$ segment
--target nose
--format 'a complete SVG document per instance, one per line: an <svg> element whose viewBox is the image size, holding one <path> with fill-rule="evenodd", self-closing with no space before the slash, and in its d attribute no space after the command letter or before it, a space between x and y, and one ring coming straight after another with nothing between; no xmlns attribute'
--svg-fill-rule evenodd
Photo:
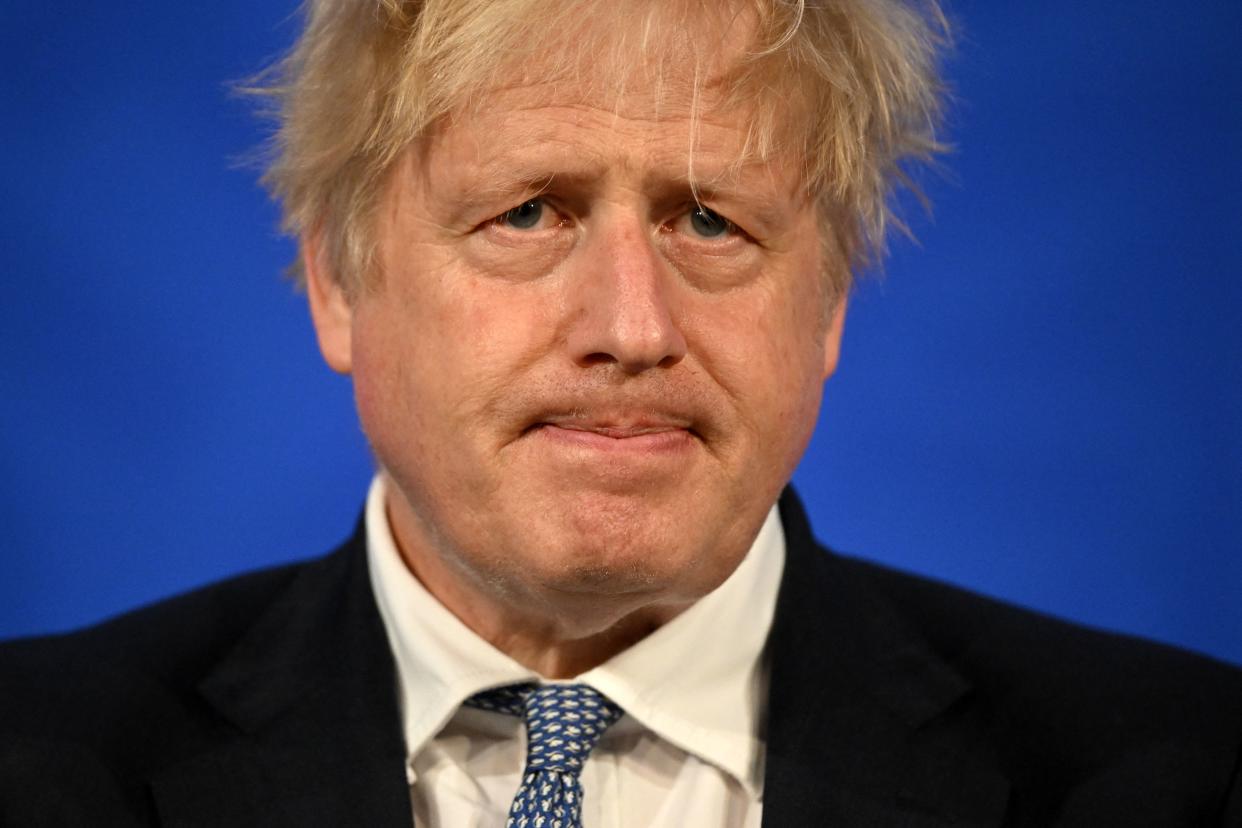
<svg viewBox="0 0 1242 828"><path fill-rule="evenodd" d="M595 244L589 246L574 278L573 317L567 343L572 356L579 365L614 364L629 375L658 367L667 368L680 362L686 354L686 342L677 323L677 310L670 301L671 284L666 266L639 223L632 226L614 228L600 236Z"/></svg>

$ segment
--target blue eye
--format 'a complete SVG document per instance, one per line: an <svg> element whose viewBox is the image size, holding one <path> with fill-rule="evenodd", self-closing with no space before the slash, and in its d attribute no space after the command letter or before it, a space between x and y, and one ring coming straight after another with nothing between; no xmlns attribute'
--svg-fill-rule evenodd
<svg viewBox="0 0 1242 828"><path fill-rule="evenodd" d="M700 206L692 210L690 214L690 223L696 234L705 238L713 238L721 236L732 229L732 223L712 210Z"/></svg>
<svg viewBox="0 0 1242 828"><path fill-rule="evenodd" d="M544 204L543 200L536 198L526 202L505 212L501 218L502 222L516 229L524 230L536 227L543 216Z"/></svg>

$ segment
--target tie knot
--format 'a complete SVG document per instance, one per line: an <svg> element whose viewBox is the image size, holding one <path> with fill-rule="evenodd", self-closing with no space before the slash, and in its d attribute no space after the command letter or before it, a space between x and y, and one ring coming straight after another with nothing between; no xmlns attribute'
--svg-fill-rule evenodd
<svg viewBox="0 0 1242 828"><path fill-rule="evenodd" d="M527 771L546 770L577 774L606 729L620 718L623 711L595 689L585 684L555 684L536 687L528 684L504 687L478 694L467 700L469 706L524 717L528 736Z"/></svg>

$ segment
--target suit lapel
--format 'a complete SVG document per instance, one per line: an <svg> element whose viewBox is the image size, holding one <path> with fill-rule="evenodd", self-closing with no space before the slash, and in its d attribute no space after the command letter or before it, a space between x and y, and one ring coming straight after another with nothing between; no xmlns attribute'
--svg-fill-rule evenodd
<svg viewBox="0 0 1242 828"><path fill-rule="evenodd" d="M997 771L973 723L969 684L905 625L898 612L852 568L815 545L800 504L789 491L780 502L788 553L768 654L771 668L763 822L772 826L989 826L1001 824L1009 785ZM369 583L362 529L332 556L307 565L240 642L200 685L203 700L230 724L229 735L188 761L164 770L150 781L161 822L179 826L351 824L410 826L412 822L393 663Z"/></svg>
<svg viewBox="0 0 1242 828"><path fill-rule="evenodd" d="M382 623L374 603L367 570L364 535L361 526L353 539L330 556L305 566L238 645L199 685L203 699L232 725L231 735L187 763L165 770L151 782L161 820L170 825L283 825L364 824L370 826L410 826L412 817L404 769L405 755L397 703L396 676Z"/></svg>
<svg viewBox="0 0 1242 828"><path fill-rule="evenodd" d="M764 826L890 826L999 825L1003 817L1009 789L973 724L969 684L907 626L895 608L873 590L855 570L816 545L797 497L787 491L780 504L788 552L769 649L771 675L764 797Z"/></svg>

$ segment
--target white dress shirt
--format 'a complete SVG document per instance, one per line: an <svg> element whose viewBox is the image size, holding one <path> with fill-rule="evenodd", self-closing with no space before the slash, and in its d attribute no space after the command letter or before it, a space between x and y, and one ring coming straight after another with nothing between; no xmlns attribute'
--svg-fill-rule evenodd
<svg viewBox="0 0 1242 828"><path fill-rule="evenodd" d="M584 828L759 827L761 814L764 747L761 730L767 678L761 655L771 623L785 552L784 535L774 506L744 561L722 585L637 644L571 681L588 683L619 705L626 714L605 733L582 770ZM386 478L381 473L371 485L365 514L371 582L397 666L412 808L419 828L496 828L503 825L525 765L525 726L520 718L461 706L465 699L487 688L542 679L479 637L432 596L405 566L393 539L385 509Z"/></svg>

